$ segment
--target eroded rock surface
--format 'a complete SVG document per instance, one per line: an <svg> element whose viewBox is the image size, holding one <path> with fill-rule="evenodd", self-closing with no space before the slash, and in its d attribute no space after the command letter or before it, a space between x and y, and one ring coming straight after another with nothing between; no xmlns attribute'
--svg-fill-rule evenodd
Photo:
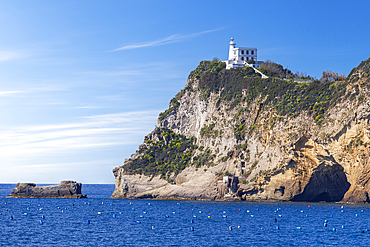
<svg viewBox="0 0 370 247"><path fill-rule="evenodd" d="M31 197L38 198L87 198L87 194L81 194L82 184L75 181L61 181L59 185L43 186L37 186L33 183L17 183L16 188L12 189L12 194L8 195L8 197L27 198Z"/></svg>
<svg viewBox="0 0 370 247"><path fill-rule="evenodd" d="M265 98L257 97L251 102L242 99L248 94L248 89L243 89L243 95L236 108L231 108L231 103L220 101L223 88L217 93L211 92L206 99L198 86L199 79L188 83L187 89L178 99L176 107L171 103L169 113L158 121L158 129L168 128L175 133L184 135L188 138L195 137L195 143L198 148L191 151L191 159L179 173L171 172L150 176L145 169L133 171L127 168L136 160L147 160L148 156L154 159L146 150L162 141L170 141L152 132L148 135L138 151L125 161L125 165L114 169L116 185L112 198L163 198L264 200L369 202L370 182L370 166L369 162L370 146L370 84L369 73L370 61L369 59L353 70L344 85L345 94L322 115L312 116L312 110L321 108L315 103L311 110L302 110L291 115L279 116L274 106L264 107ZM196 157L204 156L205 150L212 155L206 156L211 161L195 168ZM225 174L237 178L238 183L225 183ZM238 129L244 131L241 138ZM319 97L326 97L325 92Z"/></svg>

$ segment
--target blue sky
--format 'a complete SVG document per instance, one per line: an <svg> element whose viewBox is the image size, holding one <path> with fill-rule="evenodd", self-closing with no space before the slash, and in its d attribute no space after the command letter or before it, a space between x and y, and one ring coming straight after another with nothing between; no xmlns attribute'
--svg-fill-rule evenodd
<svg viewBox="0 0 370 247"><path fill-rule="evenodd" d="M224 61L227 57L229 40L233 36L238 47L258 47L258 60L272 60L295 72L300 71L319 78L324 70L331 70L348 74L351 69L370 56L368 11L370 7L369 1L176 1L139 1L0 1L0 183L28 182L45 183L57 183L61 180L70 179L85 183L114 183L112 169L122 164L123 160L134 153L146 134L153 130L159 113L167 108L169 100L185 86L188 74L203 60L210 60L216 57Z"/></svg>

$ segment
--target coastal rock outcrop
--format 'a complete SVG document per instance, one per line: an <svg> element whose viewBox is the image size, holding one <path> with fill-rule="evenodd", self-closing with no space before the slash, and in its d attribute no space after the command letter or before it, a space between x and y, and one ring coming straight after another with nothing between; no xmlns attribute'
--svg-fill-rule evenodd
<svg viewBox="0 0 370 247"><path fill-rule="evenodd" d="M370 184L370 74L370 58L352 70L347 78L302 82L296 82L291 79L261 78L248 68L242 68L226 70L217 62L203 62L190 74L186 87L171 100L168 110L160 114L158 124L154 131L146 136L142 145L123 165L113 170L116 180L116 188L111 198L163 198L260 200L369 202Z"/></svg>
<svg viewBox="0 0 370 247"><path fill-rule="evenodd" d="M33 183L17 183L16 188L13 189L11 194L7 197L26 198L30 198L28 197L37 198L87 198L87 194L81 194L82 184L75 181L61 181L59 185L41 186L37 186Z"/></svg>

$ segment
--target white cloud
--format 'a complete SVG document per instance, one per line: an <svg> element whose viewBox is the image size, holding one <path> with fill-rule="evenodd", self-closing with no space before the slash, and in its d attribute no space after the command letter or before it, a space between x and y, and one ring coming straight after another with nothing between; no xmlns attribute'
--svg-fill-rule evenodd
<svg viewBox="0 0 370 247"><path fill-rule="evenodd" d="M180 35L176 34L159 40L149 42L145 42L137 44L132 45L128 45L109 51L111 52L124 50L128 50L141 48L153 46L159 46L176 42L180 42L184 40L196 37L204 34L213 32L221 30L223 28L217 28L219 29L214 29L186 35Z"/></svg>
<svg viewBox="0 0 370 247"><path fill-rule="evenodd" d="M148 133L148 128L153 128L159 111L144 111L142 112L130 112L90 116L77 119L75 123L48 125L41 125L20 127L10 130L0 131L0 156L4 160L26 155L49 153L70 152L67 150L86 149L101 147L110 147L131 144L135 144L135 140L131 137L138 136L141 138Z"/></svg>
<svg viewBox="0 0 370 247"><path fill-rule="evenodd" d="M17 94L24 93L24 91L0 91L0 96L8 96Z"/></svg>

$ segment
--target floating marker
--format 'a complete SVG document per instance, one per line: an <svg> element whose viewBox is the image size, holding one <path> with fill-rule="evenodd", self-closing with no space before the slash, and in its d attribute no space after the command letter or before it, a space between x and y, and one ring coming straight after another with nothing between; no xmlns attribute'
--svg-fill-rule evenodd
<svg viewBox="0 0 370 247"><path fill-rule="evenodd" d="M27 208L27 212L28 211L31 209Z"/></svg>
<svg viewBox="0 0 370 247"><path fill-rule="evenodd" d="M240 226L237 227L240 228Z"/></svg>
<svg viewBox="0 0 370 247"><path fill-rule="evenodd" d="M297 227L298 230L302 229L300 228L302 227Z"/></svg>
<svg viewBox="0 0 370 247"><path fill-rule="evenodd" d="M327 227L327 223L324 223L324 227Z"/></svg>
<svg viewBox="0 0 370 247"><path fill-rule="evenodd" d="M358 217L358 214L355 214L355 217Z"/></svg>
<svg viewBox="0 0 370 247"><path fill-rule="evenodd" d="M361 210L361 212L364 212L364 210Z"/></svg>
<svg viewBox="0 0 370 247"><path fill-rule="evenodd" d="M151 204L152 203L148 203L149 207Z"/></svg>
<svg viewBox="0 0 370 247"><path fill-rule="evenodd" d="M87 224L90 224L90 220L87 220Z"/></svg>
<svg viewBox="0 0 370 247"><path fill-rule="evenodd" d="M247 214L248 213L251 211L247 210Z"/></svg>
<svg viewBox="0 0 370 247"><path fill-rule="evenodd" d="M136 221L137 224L138 222L138 224L142 222L140 221Z"/></svg>
<svg viewBox="0 0 370 247"><path fill-rule="evenodd" d="M143 212L143 214L147 214L147 212Z"/></svg>
<svg viewBox="0 0 370 247"><path fill-rule="evenodd" d="M116 214L113 214L113 218L116 218Z"/></svg>
<svg viewBox="0 0 370 247"><path fill-rule="evenodd" d="M223 211L224 214L226 214L226 211Z"/></svg>
<svg viewBox="0 0 370 247"><path fill-rule="evenodd" d="M198 216L194 215L192 216L195 218Z"/></svg>
<svg viewBox="0 0 370 247"><path fill-rule="evenodd" d="M26 216L29 214L25 213L23 214Z"/></svg>
<svg viewBox="0 0 370 247"><path fill-rule="evenodd" d="M169 216L167 215L164 217L169 218Z"/></svg>
<svg viewBox="0 0 370 247"><path fill-rule="evenodd" d="M264 230L262 227L261 230Z"/></svg>
<svg viewBox="0 0 370 247"><path fill-rule="evenodd" d="M42 226L43 222L41 219L39 222Z"/></svg>
<svg viewBox="0 0 370 247"><path fill-rule="evenodd" d="M10 220L13 220L13 216L10 216Z"/></svg>
<svg viewBox="0 0 370 247"><path fill-rule="evenodd" d="M336 228L333 228L333 231L336 231Z"/></svg>
<svg viewBox="0 0 370 247"><path fill-rule="evenodd" d="M152 230L155 230L155 226L152 226Z"/></svg>
<svg viewBox="0 0 370 247"><path fill-rule="evenodd" d="M143 218L143 215L138 216L141 218Z"/></svg>
<svg viewBox="0 0 370 247"><path fill-rule="evenodd" d="M41 219L45 219L45 216L44 215L40 216L43 218Z"/></svg>
<svg viewBox="0 0 370 247"><path fill-rule="evenodd" d="M202 211L199 211L199 213L202 213Z"/></svg>
<svg viewBox="0 0 370 247"><path fill-rule="evenodd" d="M103 213L99 212L97 213L100 215Z"/></svg>
<svg viewBox="0 0 370 247"><path fill-rule="evenodd" d="M334 207L331 208L334 209Z"/></svg>
<svg viewBox="0 0 370 247"><path fill-rule="evenodd" d="M110 203L110 207L111 206L114 204Z"/></svg>
<svg viewBox="0 0 370 247"><path fill-rule="evenodd" d="M232 226L229 226L229 230L233 230Z"/></svg>
<svg viewBox="0 0 370 247"><path fill-rule="evenodd" d="M299 212L303 213L305 211L302 210Z"/></svg>
<svg viewBox="0 0 370 247"><path fill-rule="evenodd" d="M133 211L136 209L132 208Z"/></svg>
<svg viewBox="0 0 370 247"><path fill-rule="evenodd" d="M189 230L194 231L194 228L192 227L189 228L191 229Z"/></svg>
<svg viewBox="0 0 370 247"><path fill-rule="evenodd" d="M282 215L279 215L277 216L282 217Z"/></svg>
<svg viewBox="0 0 370 247"><path fill-rule="evenodd" d="M249 216L254 217L254 215L251 215Z"/></svg>
<svg viewBox="0 0 370 247"><path fill-rule="evenodd" d="M123 212L119 212L120 216L122 213Z"/></svg>
<svg viewBox="0 0 370 247"><path fill-rule="evenodd" d="M194 223L194 220L192 218L191 223Z"/></svg>
<svg viewBox="0 0 370 247"><path fill-rule="evenodd" d="M239 209L239 213L241 210L242 209Z"/></svg>
<svg viewBox="0 0 370 247"><path fill-rule="evenodd" d="M207 217L210 218L210 216Z"/></svg>
<svg viewBox="0 0 370 247"><path fill-rule="evenodd" d="M276 226L276 229L279 230L280 229L279 226Z"/></svg>
<svg viewBox="0 0 370 247"><path fill-rule="evenodd" d="M175 212L171 212L174 214L175 214Z"/></svg>
<svg viewBox="0 0 370 247"><path fill-rule="evenodd" d="M257 210L258 211L259 211L258 207Z"/></svg>
<svg viewBox="0 0 370 247"><path fill-rule="evenodd" d="M328 223L328 221L326 220L323 222Z"/></svg>
<svg viewBox="0 0 370 247"><path fill-rule="evenodd" d="M227 218L227 216L225 215L223 215L223 218Z"/></svg>

